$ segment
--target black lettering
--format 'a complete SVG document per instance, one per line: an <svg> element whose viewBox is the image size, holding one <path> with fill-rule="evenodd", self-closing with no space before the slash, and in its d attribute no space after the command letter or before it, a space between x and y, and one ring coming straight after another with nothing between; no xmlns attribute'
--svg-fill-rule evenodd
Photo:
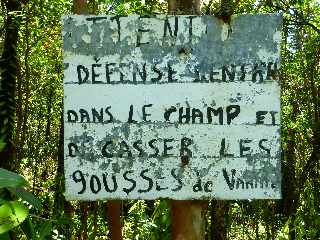
<svg viewBox="0 0 320 240"><path fill-rule="evenodd" d="M137 123L137 121L135 120L133 120L133 105L130 105L129 115L128 119L128 123Z"/></svg>
<svg viewBox="0 0 320 240"><path fill-rule="evenodd" d="M71 122L77 122L78 120L78 116L76 112L77 111L72 110L68 110L67 113L67 118L68 120L66 121Z"/></svg>
<svg viewBox="0 0 320 240"><path fill-rule="evenodd" d="M142 110L142 117L145 122L149 122L151 121L146 119L147 116L151 116L151 114L147 114L146 112L146 108L149 107L153 106L153 104L145 104L147 105L143 105Z"/></svg>
<svg viewBox="0 0 320 240"><path fill-rule="evenodd" d="M181 190L183 185L182 186L182 182L180 174L179 175L175 173L175 170L178 170L179 172L179 169L172 169L171 172L172 177L176 180L177 180L178 184L179 185L175 188L171 190L175 192Z"/></svg>
<svg viewBox="0 0 320 240"><path fill-rule="evenodd" d="M73 180L77 183L81 182L82 184L82 190L79 191L78 194L83 194L85 192L86 188L86 181L82 172L83 171L78 170L76 171L72 174ZM79 175L79 177L76 176Z"/></svg>
<svg viewBox="0 0 320 240"><path fill-rule="evenodd" d="M269 184L269 180L267 179L260 179L260 188L268 188Z"/></svg>
<svg viewBox="0 0 320 240"><path fill-rule="evenodd" d="M262 150L266 151L269 156L270 154L270 149L265 147L264 145L263 147L263 142L267 142L269 140L265 139L261 139L259 142L259 146Z"/></svg>
<svg viewBox="0 0 320 240"><path fill-rule="evenodd" d="M104 17L100 16L102 17L89 17L85 19L88 21L92 21L93 24L95 24L99 21L101 21L105 19L108 19L108 17Z"/></svg>
<svg viewBox="0 0 320 240"><path fill-rule="evenodd" d="M90 117L87 111L83 109L81 109L79 110L80 114L80 120L81 118L80 122L83 123L85 119L87 121L85 122L90 122Z"/></svg>
<svg viewBox="0 0 320 240"><path fill-rule="evenodd" d="M100 113L94 108L92 108L93 121L94 123L98 122L103 123L103 108L100 109Z"/></svg>
<svg viewBox="0 0 320 240"><path fill-rule="evenodd" d="M270 80L273 79L273 80L277 79L279 75L279 71L277 67L277 63L269 62L268 61L267 69L267 73L266 80ZM272 68L273 65L273 70Z"/></svg>
<svg viewBox="0 0 320 240"><path fill-rule="evenodd" d="M193 145L193 140L189 138L185 137L184 136L181 140L180 155L180 157L185 157L183 156L192 157L192 151L188 148L192 143Z"/></svg>
<svg viewBox="0 0 320 240"><path fill-rule="evenodd" d="M143 34L144 33L146 33L150 31L150 29L140 29L139 27L138 31L137 36L136 46L139 47L144 44L149 44L149 42L142 42ZM149 18L149 16L140 16L140 20L142 18Z"/></svg>
<svg viewBox="0 0 320 240"><path fill-rule="evenodd" d="M220 157L232 157L235 155L233 154L226 153L226 141L224 137L221 141L220 153Z"/></svg>
<svg viewBox="0 0 320 240"><path fill-rule="evenodd" d="M209 82L206 77L205 74L200 74L199 70L196 69L195 71L196 75L196 77L194 81L195 82Z"/></svg>
<svg viewBox="0 0 320 240"><path fill-rule="evenodd" d="M203 123L203 114L199 109L193 108L192 111L192 122L193 124L196 123L196 120L198 117L199 123Z"/></svg>
<svg viewBox="0 0 320 240"><path fill-rule="evenodd" d="M102 83L102 81L98 81L95 79L101 75L100 73L96 73L95 70L95 68L103 66L100 64L92 64L92 84L98 84Z"/></svg>
<svg viewBox="0 0 320 240"><path fill-rule="evenodd" d="M123 188L123 190L127 195L134 190L136 186L136 182L135 180L128 177L127 175L133 173L133 172L131 169L130 171L126 171L123 175L123 178L128 181L132 183L132 186L129 188Z"/></svg>
<svg viewBox="0 0 320 240"><path fill-rule="evenodd" d="M110 18L111 21L116 20L117 26L118 38L118 42L120 42L121 36L121 30L120 17L124 17L122 16L118 15Z"/></svg>
<svg viewBox="0 0 320 240"><path fill-rule="evenodd" d="M243 64L242 66L241 64L240 71L241 74L239 80L241 81L245 81L246 74L245 65Z"/></svg>
<svg viewBox="0 0 320 240"><path fill-rule="evenodd" d="M171 113L175 112L177 111L176 107L172 106L170 108L165 110L164 115L164 117L165 121L170 122L170 117Z"/></svg>
<svg viewBox="0 0 320 240"><path fill-rule="evenodd" d="M111 81L111 77L110 77L113 72L113 69L109 67L115 66L117 64L113 63L108 63L105 65L106 71L106 80L108 84L112 84L113 82Z"/></svg>
<svg viewBox="0 0 320 240"><path fill-rule="evenodd" d="M269 112L265 111L260 111L256 112L256 124L264 124L264 121L263 121L265 117L265 115Z"/></svg>
<svg viewBox="0 0 320 240"><path fill-rule="evenodd" d="M142 143L142 141L140 140L138 140L133 143L133 148L139 152L139 156L138 154L139 157L145 156L145 152L143 150L140 146Z"/></svg>
<svg viewBox="0 0 320 240"><path fill-rule="evenodd" d="M272 119L272 125L275 125L275 114L279 113L275 111L270 111L270 112Z"/></svg>
<svg viewBox="0 0 320 240"><path fill-rule="evenodd" d="M231 67L231 72L228 67L229 66L223 66L222 69L222 81L225 82L226 82L227 75L230 81L234 81L235 77L235 65L232 64Z"/></svg>
<svg viewBox="0 0 320 240"><path fill-rule="evenodd" d="M93 193L96 194L101 190L101 183L99 179L96 175L92 175L90 179L90 188ZM95 189L95 182L97 186L97 189Z"/></svg>
<svg viewBox="0 0 320 240"><path fill-rule="evenodd" d="M191 43L192 42L193 28L193 18L196 18L196 16L190 16L188 17L189 19L189 42Z"/></svg>
<svg viewBox="0 0 320 240"><path fill-rule="evenodd" d="M180 107L179 110L179 123L189 123L190 121L190 108L188 107L185 108L186 113L185 114L183 113L184 107ZM185 119L185 122L183 122L183 119Z"/></svg>
<svg viewBox="0 0 320 240"><path fill-rule="evenodd" d="M76 153L80 152L78 150L78 149L77 145L74 143L69 143L68 146L68 152L69 152L68 156L71 157L76 157Z"/></svg>
<svg viewBox="0 0 320 240"><path fill-rule="evenodd" d="M193 192L198 192L203 190L202 187L201 177L200 179L199 177L196 183L193 187Z"/></svg>
<svg viewBox="0 0 320 240"><path fill-rule="evenodd" d="M174 70L173 69L171 65L169 63L168 65L168 82L177 82L177 79L174 78L174 74L178 73Z"/></svg>
<svg viewBox="0 0 320 240"><path fill-rule="evenodd" d="M159 182L157 180L156 182L156 191L159 191L164 190L169 188L167 187L163 187L157 183ZM164 179L164 177L160 177L157 179Z"/></svg>
<svg viewBox="0 0 320 240"><path fill-rule="evenodd" d="M102 155L107 158L112 158L113 156L114 155L109 152L107 150L108 145L112 145L112 141L107 141L103 147L102 148Z"/></svg>
<svg viewBox="0 0 320 240"><path fill-rule="evenodd" d="M246 187L246 189L249 189L249 185L250 186L252 190L254 187L253 181L246 181L246 185L245 183Z"/></svg>
<svg viewBox="0 0 320 240"><path fill-rule="evenodd" d="M120 63L119 66L120 80L121 83L125 83L129 82L128 79L125 79L125 75L122 70L124 69L122 68L128 67L128 64L126 63Z"/></svg>
<svg viewBox="0 0 320 240"><path fill-rule="evenodd" d="M81 84L87 82L87 81L89 77L89 70L85 67L82 65L78 65L77 68L78 79L78 83ZM83 78L82 73L86 74L85 75Z"/></svg>
<svg viewBox="0 0 320 240"><path fill-rule="evenodd" d="M219 124L222 125L223 125L223 109L224 108L220 107L217 109L213 109L215 108L208 107L207 110L207 115L208 123L212 123L212 112L214 116L220 115L219 116Z"/></svg>
<svg viewBox="0 0 320 240"><path fill-rule="evenodd" d="M116 180L116 176L113 175L111 178L112 178L113 184L113 189L109 188L106 174L102 174L103 178L104 187L106 192L114 192L118 189L118 185Z"/></svg>
<svg viewBox="0 0 320 240"><path fill-rule="evenodd" d="M142 37L142 33L145 33L150 31L150 29L138 29L137 40L136 46L139 47L143 44L149 44L149 42L141 42Z"/></svg>
<svg viewBox="0 0 320 240"><path fill-rule="evenodd" d="M105 109L105 113L109 116L109 120L105 121L105 123L109 123L113 122L113 116L111 112L109 111L111 108L111 106L109 106Z"/></svg>
<svg viewBox="0 0 320 240"><path fill-rule="evenodd" d="M240 106L238 105L229 105L229 107L228 105L226 109L227 117L227 124L229 125L233 119L234 119L239 115L240 111Z"/></svg>
<svg viewBox="0 0 320 240"><path fill-rule="evenodd" d="M204 187L204 191L207 192L212 192L213 189L212 188L213 184L212 181L209 181L205 183Z"/></svg>
<svg viewBox="0 0 320 240"><path fill-rule="evenodd" d="M244 154L244 152L249 151L251 148L247 146L243 145L249 143L250 143L253 141L249 139L240 139L240 144L239 142L240 150L240 157L245 157L250 155L250 153L246 154Z"/></svg>
<svg viewBox="0 0 320 240"><path fill-rule="evenodd" d="M125 141L121 141L119 145L120 145L119 153L119 157L122 158L123 158L123 154L124 156L125 152L127 157L132 157L132 154L128 145Z"/></svg>
<svg viewBox="0 0 320 240"><path fill-rule="evenodd" d="M143 83L145 84L145 83L147 79L146 64L145 62L142 66L142 70L139 68L137 64L136 63L133 71L133 82L136 83L137 83L137 72L140 77Z"/></svg>
<svg viewBox="0 0 320 240"><path fill-rule="evenodd" d="M167 37L167 33L169 30L170 37L177 37L178 29L178 18L176 15L175 18L174 31L172 34L171 24L170 26L169 19L167 18L165 19L164 24L164 33L163 37Z"/></svg>
<svg viewBox="0 0 320 240"><path fill-rule="evenodd" d="M252 82L256 82L257 80L257 74L259 77L259 82L257 83L262 83L263 81L263 74L261 69L259 68L258 64L255 64L253 68L252 75Z"/></svg>
<svg viewBox="0 0 320 240"><path fill-rule="evenodd" d="M144 193L148 192L152 189L153 185L153 180L149 177L144 174L146 173L150 170L148 169L144 169L146 170L141 171L140 175L143 179L148 181L149 184L147 189L139 189L138 192L140 193Z"/></svg>
<svg viewBox="0 0 320 240"><path fill-rule="evenodd" d="M234 189L235 181L234 176L235 178L236 171L235 169L231 169L231 180L228 173L226 169L224 169L226 168L222 169L223 175L226 182L230 190L233 190Z"/></svg>
<svg viewBox="0 0 320 240"><path fill-rule="evenodd" d="M149 141L148 144L150 147L151 148L154 150L154 154L151 154L150 157L155 157L159 156L159 149L153 144L158 141L156 140L158 139L153 139Z"/></svg>
<svg viewBox="0 0 320 240"><path fill-rule="evenodd" d="M241 183L241 188L244 189L244 181L243 180L238 178L236 184L236 190L237 188L238 190Z"/></svg>
<svg viewBox="0 0 320 240"><path fill-rule="evenodd" d="M154 83L155 83L159 82L162 78L163 74L156 66L156 63L155 66L154 64L152 68L153 72L154 72L158 74L158 76L154 78L151 78L151 82Z"/></svg>
<svg viewBox="0 0 320 240"><path fill-rule="evenodd" d="M214 72L213 70L213 66L210 71L210 82L220 82L220 79L218 78L214 78L214 76L219 75L219 72Z"/></svg>
<svg viewBox="0 0 320 240"><path fill-rule="evenodd" d="M174 141L174 139L172 138L168 139L163 139L164 147L163 153L163 157L166 157L173 156L173 154L168 153L168 151L173 149L173 146L168 146L167 144Z"/></svg>

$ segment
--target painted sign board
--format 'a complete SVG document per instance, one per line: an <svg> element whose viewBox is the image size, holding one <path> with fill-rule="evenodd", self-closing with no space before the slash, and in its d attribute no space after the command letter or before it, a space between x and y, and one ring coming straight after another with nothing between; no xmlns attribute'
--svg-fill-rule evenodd
<svg viewBox="0 0 320 240"><path fill-rule="evenodd" d="M66 196L69 200L125 199L155 199L159 198L182 199L272 199L281 197L280 130L280 104L279 63L281 32L281 16L276 14L234 16L229 26L213 16L141 16L137 15L123 16L63 16L64 74L64 141Z"/></svg>

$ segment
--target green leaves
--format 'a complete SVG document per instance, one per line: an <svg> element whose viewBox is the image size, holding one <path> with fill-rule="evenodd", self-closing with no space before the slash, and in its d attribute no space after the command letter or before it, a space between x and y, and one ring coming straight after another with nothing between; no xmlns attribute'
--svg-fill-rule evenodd
<svg viewBox="0 0 320 240"><path fill-rule="evenodd" d="M36 239L37 235L36 234L36 230L35 232L34 226L31 220L30 215L20 226L25 235L26 235L27 239Z"/></svg>
<svg viewBox="0 0 320 240"><path fill-rule="evenodd" d="M48 221L44 223L43 224L41 227L40 232L39 236L40 235L39 239L42 240L48 239L45 237L49 236L52 230L53 226L52 227L52 222Z"/></svg>
<svg viewBox="0 0 320 240"><path fill-rule="evenodd" d="M23 176L10 171L0 168L0 191L1 195L0 202L0 239L10 239L7 232L16 227L20 225L21 229L27 237L27 239L33 240L38 239L45 239L50 233L52 229L52 223L49 221L44 222L41 228L39 233L40 237L38 237L33 224L31 220L31 216L28 217L29 212L29 208L23 203L14 199L19 199L27 202L35 208L39 210L42 206L41 201L36 198L32 193L25 191L22 187L29 185Z"/></svg>
<svg viewBox="0 0 320 240"><path fill-rule="evenodd" d="M0 234L5 233L22 223L28 215L29 211L28 207L24 204L18 201L11 201L12 197L4 195L6 197L3 199L1 199L0 204L2 204L0 207ZM28 185L27 181L20 175L10 171L0 168L0 189L6 188L12 193L16 195L16 189ZM28 194L20 192L21 198L36 205L39 204Z"/></svg>
<svg viewBox="0 0 320 240"><path fill-rule="evenodd" d="M6 147L6 143L4 142L4 138L3 135L0 139L0 152ZM1 108L1 104L0 102L0 106Z"/></svg>
<svg viewBox="0 0 320 240"><path fill-rule="evenodd" d="M10 171L0 168L0 188L14 188L21 187L29 185L28 184L24 177L23 177L20 175Z"/></svg>
<svg viewBox="0 0 320 240"><path fill-rule="evenodd" d="M29 210L23 203L16 201L5 202L1 207L0 205L0 234L4 233L21 224L26 218L28 216Z"/></svg>
<svg viewBox="0 0 320 240"><path fill-rule="evenodd" d="M31 193L23 190L18 189L13 191L13 193L18 197L27 202L37 209L40 209L42 206L41 201L38 199Z"/></svg>
<svg viewBox="0 0 320 240"><path fill-rule="evenodd" d="M24 190L22 187L27 186L28 184L24 177L20 175L10 171L0 168L0 189L2 188L6 188L14 195L23 200L27 202L33 206L37 209L41 208L41 201L37 199L34 195Z"/></svg>

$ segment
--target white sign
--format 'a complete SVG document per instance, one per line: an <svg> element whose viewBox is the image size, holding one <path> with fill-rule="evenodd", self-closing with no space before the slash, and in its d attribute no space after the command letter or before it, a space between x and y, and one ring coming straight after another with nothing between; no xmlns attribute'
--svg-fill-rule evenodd
<svg viewBox="0 0 320 240"><path fill-rule="evenodd" d="M234 17L230 26L211 16L164 16L148 17L135 15L131 16L64 16L63 21L64 61L65 65L64 78L64 113L66 198L70 200L125 199L155 199L160 198L183 199L203 199L208 198L231 199L268 199L281 198L280 130L280 110L279 61L281 15L246 15Z"/></svg>

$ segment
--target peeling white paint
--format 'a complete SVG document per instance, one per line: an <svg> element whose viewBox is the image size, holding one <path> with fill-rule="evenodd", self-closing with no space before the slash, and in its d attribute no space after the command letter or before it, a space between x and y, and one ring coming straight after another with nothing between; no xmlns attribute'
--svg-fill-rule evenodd
<svg viewBox="0 0 320 240"><path fill-rule="evenodd" d="M103 27L100 33L100 47L104 46L103 45L103 41L105 33L105 31Z"/></svg>
<svg viewBox="0 0 320 240"><path fill-rule="evenodd" d="M278 25L259 34L246 36L259 30L246 25L246 19L254 16L238 16L232 20L233 31L229 32L229 26L211 18L210 29L205 24L208 20L207 16L193 16L190 30L190 16L159 16L146 18L136 15L119 18L121 30L111 16L102 15L99 24L104 26L98 34L93 34L94 16L82 16L62 17L63 21L75 21L72 26L87 30L77 32L65 24L63 32L65 69L64 74L64 111L65 127L64 142L66 189L66 197L70 200L123 199L154 199L158 198L189 199L215 198L222 199L281 198L280 163L280 88L278 80L279 50L281 35ZM245 34L237 28L238 24L247 30ZM272 43L266 43L267 36L273 36ZM81 44L77 44L77 34L82 39ZM116 179L117 187L113 189L113 179ZM98 51L91 46L101 46ZM168 30L164 38L165 25ZM165 24L170 24L171 32ZM179 27L175 33L176 22ZM246 40L253 44L248 46ZM241 46L233 48L234 44Z"/></svg>
<svg viewBox="0 0 320 240"><path fill-rule="evenodd" d="M82 35L82 39L84 42L89 44L90 42L91 44L91 36L87 34L83 34L85 35Z"/></svg>
<svg viewBox="0 0 320 240"><path fill-rule="evenodd" d="M221 26L222 27L221 34L221 40L224 41L228 39L230 26L228 26L230 25L226 23L222 23Z"/></svg>
<svg viewBox="0 0 320 240"><path fill-rule="evenodd" d="M260 60L264 62L273 61L274 61L279 58L279 55L276 53L267 51L267 50L261 47L261 48L262 49L258 50L257 55L258 55Z"/></svg>
<svg viewBox="0 0 320 240"><path fill-rule="evenodd" d="M282 35L280 31L278 31L274 33L273 37L273 41L279 44L277 44L278 55L280 56L281 47L280 44L282 37Z"/></svg>

